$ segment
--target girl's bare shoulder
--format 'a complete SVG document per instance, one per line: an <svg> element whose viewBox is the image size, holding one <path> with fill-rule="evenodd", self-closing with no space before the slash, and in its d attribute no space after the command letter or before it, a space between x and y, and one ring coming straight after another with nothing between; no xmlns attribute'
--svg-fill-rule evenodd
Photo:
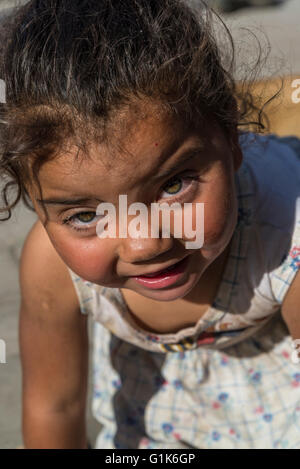
<svg viewBox="0 0 300 469"><path fill-rule="evenodd" d="M59 303L59 308L70 311L79 310L79 304L75 289L69 272L67 267L58 254L52 244L45 229L40 221L37 221L32 228L25 241L22 252L20 263L20 283L22 299L24 303L38 303L42 305L47 309L53 309L56 303Z"/></svg>

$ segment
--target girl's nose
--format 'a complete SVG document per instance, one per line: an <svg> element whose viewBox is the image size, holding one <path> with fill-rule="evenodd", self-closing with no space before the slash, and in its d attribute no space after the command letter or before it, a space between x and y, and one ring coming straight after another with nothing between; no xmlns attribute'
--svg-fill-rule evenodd
<svg viewBox="0 0 300 469"><path fill-rule="evenodd" d="M120 242L118 252L119 256L122 261L127 263L144 262L154 259L172 249L174 240L171 238L127 238L123 239L120 239Z"/></svg>

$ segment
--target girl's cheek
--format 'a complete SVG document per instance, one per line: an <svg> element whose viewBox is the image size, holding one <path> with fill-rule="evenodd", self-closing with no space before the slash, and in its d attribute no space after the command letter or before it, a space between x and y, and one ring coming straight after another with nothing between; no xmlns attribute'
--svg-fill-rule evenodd
<svg viewBox="0 0 300 469"><path fill-rule="evenodd" d="M86 280L94 283L105 284L111 276L114 256L108 240L100 240L96 237L89 238L85 237L79 237L69 236L62 232L53 234L50 231L49 236L53 245L60 256L68 267L78 275Z"/></svg>
<svg viewBox="0 0 300 469"><path fill-rule="evenodd" d="M230 222L230 214L229 217L226 208L223 204L212 206L210 208L210 204L206 204L206 208L204 220L204 246L213 246L219 243L226 236Z"/></svg>
<svg viewBox="0 0 300 469"><path fill-rule="evenodd" d="M222 251L229 241L232 235L237 219L237 202L234 190L225 181L220 181L220 184L208 193L204 201L204 244L202 249L202 253L205 257L209 255L209 250Z"/></svg>

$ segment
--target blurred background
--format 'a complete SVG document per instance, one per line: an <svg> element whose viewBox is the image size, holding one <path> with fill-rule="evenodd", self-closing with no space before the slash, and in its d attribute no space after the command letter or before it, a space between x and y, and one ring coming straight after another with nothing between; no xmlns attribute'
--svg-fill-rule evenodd
<svg viewBox="0 0 300 469"><path fill-rule="evenodd" d="M249 73L256 60L258 51L257 42L253 35L260 41L263 54L268 54L268 60L262 64L258 78L271 78L282 75L293 75L300 78L300 29L299 25L300 13L300 0L210 0L210 5L214 6L230 30L235 40L237 53L236 76L242 78ZM6 342L6 364L0 363L0 449L15 448L22 444L21 425L21 372L18 339L18 315L20 300L18 278L18 269L20 254L25 237L36 219L34 214L20 205L14 212L10 221L0 222L0 338ZM91 415L90 406L92 390L92 368L90 362L89 393L87 411L88 433L89 438L93 446L99 428L98 424ZM12 0L0 0L0 21L16 4L25 3ZM197 0L187 0L196 8L200 8L201 2ZM93 324L89 323L90 340Z"/></svg>

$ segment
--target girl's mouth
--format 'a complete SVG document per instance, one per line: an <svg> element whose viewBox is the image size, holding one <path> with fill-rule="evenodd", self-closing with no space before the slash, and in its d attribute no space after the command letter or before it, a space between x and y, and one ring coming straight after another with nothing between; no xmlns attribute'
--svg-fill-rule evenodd
<svg viewBox="0 0 300 469"><path fill-rule="evenodd" d="M148 275L138 276L132 277L135 281L144 286L151 289L158 289L170 286L179 280L182 276L186 270L188 264L188 260L189 256L186 256L185 258L169 267L165 269Z"/></svg>

